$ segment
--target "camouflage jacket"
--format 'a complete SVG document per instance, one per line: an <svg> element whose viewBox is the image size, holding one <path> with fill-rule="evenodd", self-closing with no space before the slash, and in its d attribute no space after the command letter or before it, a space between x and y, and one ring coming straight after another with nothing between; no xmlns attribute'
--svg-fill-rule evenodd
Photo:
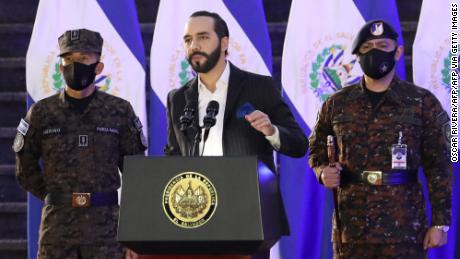
<svg viewBox="0 0 460 259"><path fill-rule="evenodd" d="M48 192L70 193L75 192L107 192L116 191L120 186L119 168L121 170L124 155L142 154L145 149L142 139L141 125L129 103L123 99L98 91L83 113L71 107L62 92L42 100L33 105L29 110L24 122L20 124L14 146L16 153L16 174L19 184L26 190L43 201ZM70 206L59 206L45 205L42 211L42 217L40 231L40 242L45 243L103 243L109 240L113 241L116 235L118 215L118 206L108 207L74 208ZM23 147L19 144L23 139Z"/></svg>
<svg viewBox="0 0 460 259"><path fill-rule="evenodd" d="M365 170L377 170L391 173L391 146L397 143L399 131L403 132L402 143L408 145L407 170L416 170L421 166L426 177L432 210L432 225L449 225L451 214L451 190L452 168L449 158L448 148L449 142L449 118L437 99L428 91L395 77L386 93L374 109L361 82L345 88L331 96L323 105L319 113L316 125L310 137L310 155L309 162L319 180L321 169L328 164L326 135L336 136L338 160L347 172L357 174ZM421 183L387 186L373 186L361 184L343 184L339 189L339 215L341 222L342 242L371 243L395 243L402 242L421 243L428 226L426 218L424 198Z"/></svg>

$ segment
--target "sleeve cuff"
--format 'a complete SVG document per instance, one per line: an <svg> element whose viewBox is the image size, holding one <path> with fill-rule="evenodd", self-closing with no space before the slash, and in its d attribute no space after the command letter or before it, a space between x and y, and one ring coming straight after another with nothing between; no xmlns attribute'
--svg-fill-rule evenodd
<svg viewBox="0 0 460 259"><path fill-rule="evenodd" d="M279 131L277 127L274 124L275 132L273 135L269 136L265 136L265 138L269 141L273 148L277 151L279 150L281 146L280 139Z"/></svg>

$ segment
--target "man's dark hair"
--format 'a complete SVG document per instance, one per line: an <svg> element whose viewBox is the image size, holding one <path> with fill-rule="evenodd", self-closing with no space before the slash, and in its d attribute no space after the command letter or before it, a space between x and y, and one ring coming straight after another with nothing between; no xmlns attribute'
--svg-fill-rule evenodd
<svg viewBox="0 0 460 259"><path fill-rule="evenodd" d="M214 29L220 40L224 37L229 37L229 33L227 25L225 21L216 13L202 10L203 11L198 11L193 13L190 17L190 18L194 17L198 17L202 16L209 17L213 18L214 22ZM227 49L225 52L226 56L228 54Z"/></svg>

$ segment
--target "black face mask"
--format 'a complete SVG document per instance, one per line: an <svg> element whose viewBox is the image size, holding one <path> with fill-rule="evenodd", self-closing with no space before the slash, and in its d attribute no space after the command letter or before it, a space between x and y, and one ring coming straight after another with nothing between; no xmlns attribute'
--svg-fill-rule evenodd
<svg viewBox="0 0 460 259"><path fill-rule="evenodd" d="M96 74L95 69L99 61L89 65L82 64L84 63L75 62L74 63L64 66L63 75L67 85L73 90L80 91L86 88L94 82Z"/></svg>
<svg viewBox="0 0 460 259"><path fill-rule="evenodd" d="M362 54L359 58L359 62L364 73L368 76L374 79L379 79L385 76L394 68L395 64L395 54L397 49L391 52L387 52L377 49L373 49L366 53Z"/></svg>

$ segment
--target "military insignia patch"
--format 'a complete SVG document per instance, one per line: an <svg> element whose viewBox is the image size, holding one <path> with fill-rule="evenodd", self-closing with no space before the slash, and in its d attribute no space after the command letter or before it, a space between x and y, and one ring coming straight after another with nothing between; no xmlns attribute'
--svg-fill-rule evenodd
<svg viewBox="0 0 460 259"><path fill-rule="evenodd" d="M163 205L164 211L169 220L176 225L182 228L197 228L207 223L213 215L217 206L217 193L215 187L209 179L200 173L192 172L186 172L178 175L171 179L166 186L163 195Z"/></svg>
<svg viewBox="0 0 460 259"><path fill-rule="evenodd" d="M447 145L449 149L451 145L451 139L452 135L451 132L450 123L448 122L444 124L443 123L442 130L443 134L446 145Z"/></svg>
<svg viewBox="0 0 460 259"><path fill-rule="evenodd" d="M143 126L140 120L139 121L139 117L136 117L133 121L134 125L137 130L138 131L140 132L142 130Z"/></svg>
<svg viewBox="0 0 460 259"><path fill-rule="evenodd" d="M449 122L449 114L448 116L447 112L444 111L442 112L441 113L437 115L437 119L438 123L443 124L447 122Z"/></svg>
<svg viewBox="0 0 460 259"><path fill-rule="evenodd" d="M26 135L29 129L29 124L23 119L21 119L20 123L17 128L17 129L23 136L27 136Z"/></svg>
<svg viewBox="0 0 460 259"><path fill-rule="evenodd" d="M12 147L14 151L14 152L19 153L17 152L21 151L24 145L24 135L22 133L18 132L17 133Z"/></svg>
<svg viewBox="0 0 460 259"><path fill-rule="evenodd" d="M88 145L88 135L79 135L78 138L78 146L81 147L87 147Z"/></svg>
<svg viewBox="0 0 460 259"><path fill-rule="evenodd" d="M381 22L377 22L373 24L372 24L370 28L370 30L371 34L375 36L379 36L383 34L384 32L383 23Z"/></svg>
<svg viewBox="0 0 460 259"><path fill-rule="evenodd" d="M74 41L79 39L80 37L79 32L81 31L77 30L72 30L70 33L71 42L72 41Z"/></svg>
<svg viewBox="0 0 460 259"><path fill-rule="evenodd" d="M448 147L449 149L450 147L451 141L451 137L452 137L449 119L449 114L448 116L447 112L444 111L437 115L437 121L441 126L442 124L442 131L445 142Z"/></svg>

